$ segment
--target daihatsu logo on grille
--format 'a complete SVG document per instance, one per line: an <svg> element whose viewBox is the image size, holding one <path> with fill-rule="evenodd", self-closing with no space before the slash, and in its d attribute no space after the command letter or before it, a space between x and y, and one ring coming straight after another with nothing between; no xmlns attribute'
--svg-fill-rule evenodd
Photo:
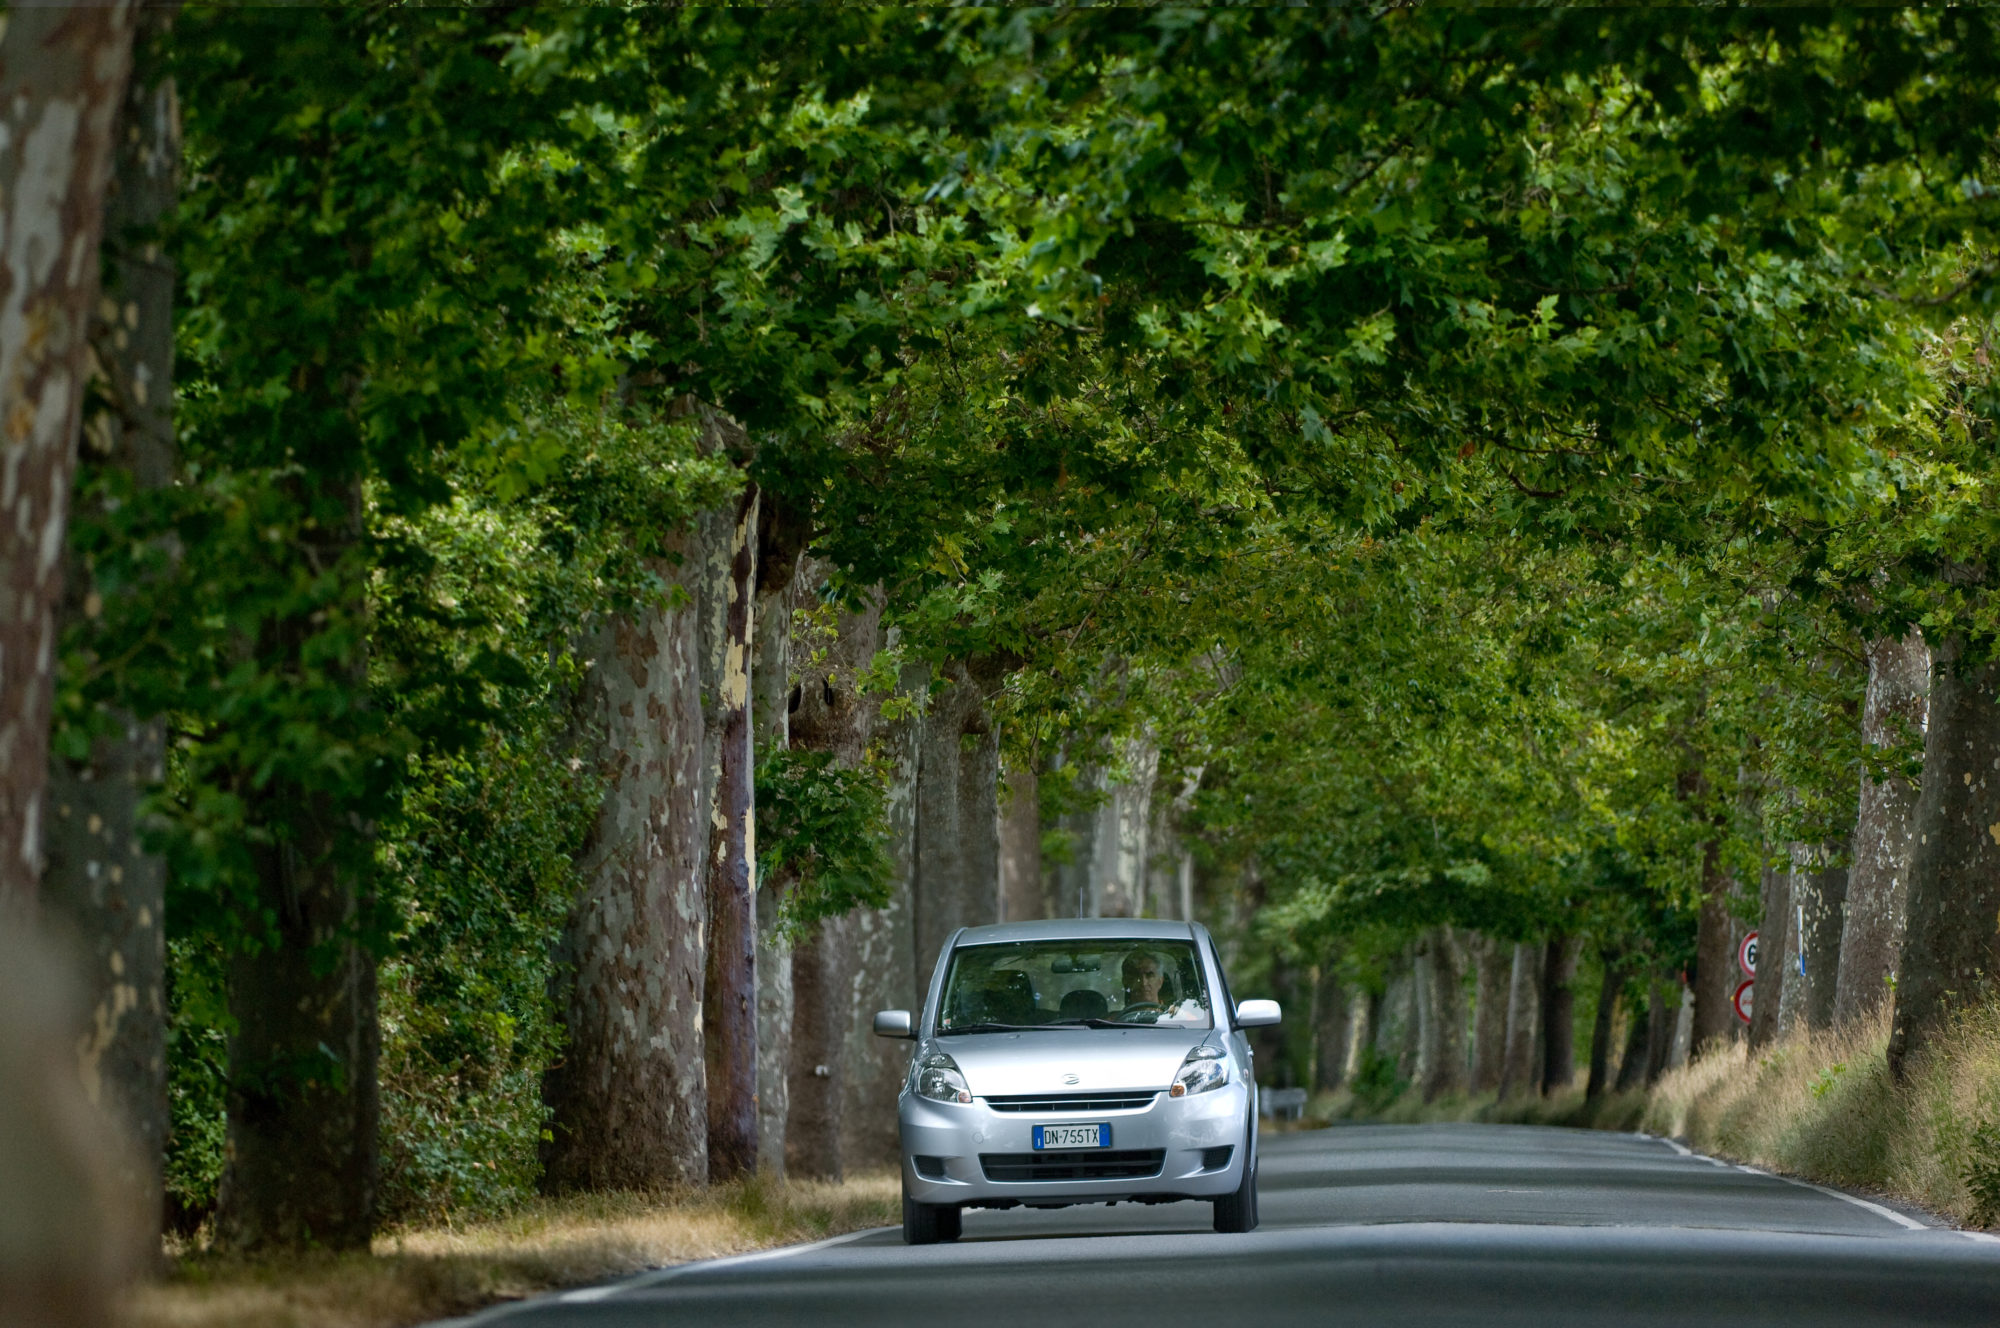
<svg viewBox="0 0 2000 1328"><path fill-rule="evenodd" d="M1075 1085L1079 1083L1080 1079L1078 1075L1074 1073L1068 1073L1063 1076L1062 1082L1067 1085Z"/></svg>

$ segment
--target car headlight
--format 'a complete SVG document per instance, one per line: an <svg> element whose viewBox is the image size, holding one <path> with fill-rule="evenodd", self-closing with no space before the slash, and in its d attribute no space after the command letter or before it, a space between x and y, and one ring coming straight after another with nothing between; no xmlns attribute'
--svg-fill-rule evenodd
<svg viewBox="0 0 2000 1328"><path fill-rule="evenodd" d="M1230 1080L1226 1055L1222 1049L1203 1045L1196 1047L1189 1052L1169 1089L1169 1096L1176 1098L1208 1091L1225 1085Z"/></svg>
<svg viewBox="0 0 2000 1328"><path fill-rule="evenodd" d="M973 1101L967 1082L952 1057L942 1051L934 1051L920 1059L916 1067L915 1090L919 1096L938 1101L965 1104Z"/></svg>

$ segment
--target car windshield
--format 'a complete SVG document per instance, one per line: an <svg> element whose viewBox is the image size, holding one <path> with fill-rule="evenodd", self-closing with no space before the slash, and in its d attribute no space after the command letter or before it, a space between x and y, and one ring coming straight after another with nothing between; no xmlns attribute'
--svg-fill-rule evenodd
<svg viewBox="0 0 2000 1328"><path fill-rule="evenodd" d="M1003 1031L1037 1027L1163 1026L1193 1029L1211 1028L1211 1007L1195 945L1188 940L1119 939L1017 942L962 946L954 952L944 987L938 1022L939 1033Z"/></svg>

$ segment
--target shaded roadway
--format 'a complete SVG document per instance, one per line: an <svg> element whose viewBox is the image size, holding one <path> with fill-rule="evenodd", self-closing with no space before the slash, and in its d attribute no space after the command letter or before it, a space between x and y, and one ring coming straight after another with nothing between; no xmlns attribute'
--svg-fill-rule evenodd
<svg viewBox="0 0 2000 1328"><path fill-rule="evenodd" d="M1246 1236L1212 1233L1207 1203L968 1212L958 1244L905 1248L897 1230L876 1230L803 1247L658 1271L622 1282L499 1308L465 1322L485 1328L680 1328L693 1325L1010 1324L1160 1325L1194 1323L1726 1325L2000 1324L2000 1240L1934 1227L1921 1215L1705 1158L1658 1138L1538 1127L1439 1125L1342 1127L1262 1138L1259 1230Z"/></svg>

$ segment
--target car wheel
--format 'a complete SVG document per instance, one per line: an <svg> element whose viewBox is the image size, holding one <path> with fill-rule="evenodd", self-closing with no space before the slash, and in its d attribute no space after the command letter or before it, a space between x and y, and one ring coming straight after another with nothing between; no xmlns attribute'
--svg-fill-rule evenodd
<svg viewBox="0 0 2000 1328"><path fill-rule="evenodd" d="M962 1232L962 1210L954 1205L932 1205L919 1203L910 1198L905 1187L902 1204L904 1242L908 1245L924 1245L957 1240Z"/></svg>
<svg viewBox="0 0 2000 1328"><path fill-rule="evenodd" d="M1237 1190L1214 1201L1214 1230L1220 1233L1245 1233L1255 1229L1258 1223L1257 1183L1253 1120L1250 1143L1246 1150L1246 1163L1242 1180Z"/></svg>

